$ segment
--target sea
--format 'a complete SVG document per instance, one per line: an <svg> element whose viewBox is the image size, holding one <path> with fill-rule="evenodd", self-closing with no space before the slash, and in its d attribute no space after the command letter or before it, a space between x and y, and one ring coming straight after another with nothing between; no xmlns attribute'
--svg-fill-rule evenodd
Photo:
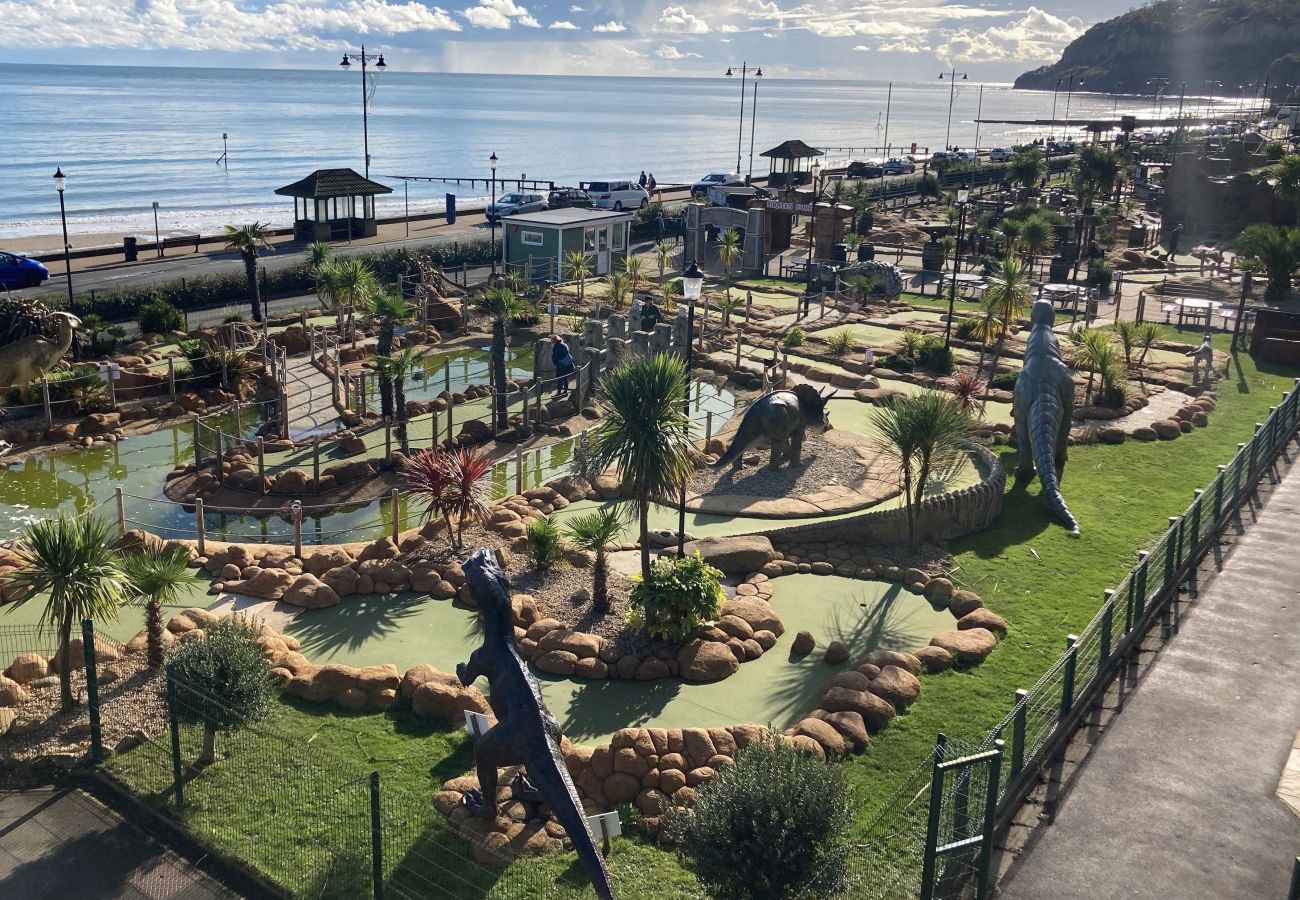
<svg viewBox="0 0 1300 900"><path fill-rule="evenodd" d="M1005 146L1048 135L1046 125L976 124L976 118L1028 120L1070 116L1074 120L1153 111L1151 97L1021 91L1004 84L938 81L932 83L767 79L746 81L742 119L740 79L483 75L400 72L390 66L367 86L371 178L395 189L377 203L381 216L441 210L448 192L464 204L485 199L490 155L498 155L498 177L539 179L563 184L652 173L660 184L685 183L711 172L736 170L758 174L769 171L761 152L794 137L827 151L828 160L862 159L942 147ZM65 175L69 231L76 233L153 233L155 202L162 231L219 232L222 224L257 220L277 226L290 224L293 202L272 192L320 168L349 166L364 171L361 73L322 63L321 70L287 70L28 65L0 64L0 239L57 234L61 220L51 175L59 167ZM463 182L403 181L400 176Z"/></svg>

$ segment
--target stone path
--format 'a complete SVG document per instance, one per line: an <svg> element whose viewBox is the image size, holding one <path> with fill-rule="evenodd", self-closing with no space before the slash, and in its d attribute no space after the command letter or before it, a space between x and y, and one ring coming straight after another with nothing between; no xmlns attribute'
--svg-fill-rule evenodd
<svg viewBox="0 0 1300 900"><path fill-rule="evenodd" d="M340 427L332 395L332 379L315 367L308 354L288 358L287 382L290 436L295 439L319 433L328 433Z"/></svg>
<svg viewBox="0 0 1300 900"><path fill-rule="evenodd" d="M1300 725L1300 660L1296 653L1296 609L1300 586L1300 555L1294 552L1295 521L1300 508L1300 471L1274 484L1265 478L1262 507L1242 509L1243 530L1230 529L1170 616L1164 634L1150 634L1134 667L1109 692L1090 722L1081 729L1043 791L1017 814L1002 861L1005 874L999 896L1007 900L1170 897L1244 900L1285 897L1300 840L1300 819L1276 794Z"/></svg>
<svg viewBox="0 0 1300 900"><path fill-rule="evenodd" d="M239 900L241 895L229 890L82 791L69 788L42 788L0 793L0 897L27 900L92 900Z"/></svg>

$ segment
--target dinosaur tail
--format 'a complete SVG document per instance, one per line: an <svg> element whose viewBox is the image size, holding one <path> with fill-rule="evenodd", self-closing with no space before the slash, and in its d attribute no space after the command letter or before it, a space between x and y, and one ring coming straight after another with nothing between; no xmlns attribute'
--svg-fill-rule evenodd
<svg viewBox="0 0 1300 900"><path fill-rule="evenodd" d="M1030 412L1030 438L1035 469L1041 483L1043 492L1053 512L1075 535L1079 535L1079 523L1070 511L1060 490L1056 467L1056 440L1061 416L1067 414L1059 400L1054 394L1044 393L1034 399Z"/></svg>
<svg viewBox="0 0 1300 900"><path fill-rule="evenodd" d="M591 833L576 789L559 751L548 742L548 746L538 765L528 764L527 769L528 778L549 798L554 798L552 805L554 815L567 832L600 900L615 900L612 880L604 859Z"/></svg>

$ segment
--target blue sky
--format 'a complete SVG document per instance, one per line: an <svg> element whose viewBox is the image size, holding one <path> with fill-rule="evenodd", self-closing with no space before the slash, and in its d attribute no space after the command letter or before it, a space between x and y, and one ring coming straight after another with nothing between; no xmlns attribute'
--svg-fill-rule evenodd
<svg viewBox="0 0 1300 900"><path fill-rule="evenodd" d="M714 75L742 58L761 65L769 76L931 80L940 66L955 65L981 80L1008 80L1023 70L1054 60L1062 48L1091 24L1125 11L1126 0L1096 0L1088 5L1041 0L1035 5L973 0L710 0L519 2L511 0L0 0L0 62L317 67L325 58L363 42L386 53L390 63L407 71L573 74Z"/></svg>

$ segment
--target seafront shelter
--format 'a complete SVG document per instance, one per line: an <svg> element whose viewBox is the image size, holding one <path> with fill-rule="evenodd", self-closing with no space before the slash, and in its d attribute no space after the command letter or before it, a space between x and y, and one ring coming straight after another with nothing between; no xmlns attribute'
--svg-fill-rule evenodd
<svg viewBox="0 0 1300 900"><path fill-rule="evenodd" d="M391 188L366 178L350 168L318 169L301 180L275 190L276 195L294 197L294 238L312 241L324 241L370 237L377 234L375 195L392 193Z"/></svg>
<svg viewBox="0 0 1300 900"><path fill-rule="evenodd" d="M563 266L564 257L572 251L583 251L592 261L592 275L601 277L622 266L627 254L629 232L633 216L632 212L574 208L562 208L507 216L503 220L502 254L506 270L518 273L531 282L551 279L561 281L569 277Z"/></svg>
<svg viewBox="0 0 1300 900"><path fill-rule="evenodd" d="M787 188L811 183L812 175L808 167L813 158L824 156L823 152L807 144L801 140L792 139L761 153L759 156L770 159L770 172L767 186L771 189Z"/></svg>

